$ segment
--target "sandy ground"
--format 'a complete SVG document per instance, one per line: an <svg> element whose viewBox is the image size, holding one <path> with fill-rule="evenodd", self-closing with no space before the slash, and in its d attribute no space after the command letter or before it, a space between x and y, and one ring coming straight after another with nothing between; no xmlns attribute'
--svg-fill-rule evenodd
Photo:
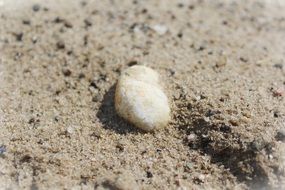
<svg viewBox="0 0 285 190"><path fill-rule="evenodd" d="M285 100L284 96L285 78L284 56L285 52L285 7L283 1L221 1L199 0L195 1L153 0L110 0L78 1L74 0L22 1L0 0L0 185L0 189L181 189L283 189L285 184ZM172 106L172 121L165 129L152 133L145 133L136 129L117 116L114 109L114 86L122 70L134 64L147 65L160 73ZM154 30L158 28L167 28L167 32Z"/></svg>

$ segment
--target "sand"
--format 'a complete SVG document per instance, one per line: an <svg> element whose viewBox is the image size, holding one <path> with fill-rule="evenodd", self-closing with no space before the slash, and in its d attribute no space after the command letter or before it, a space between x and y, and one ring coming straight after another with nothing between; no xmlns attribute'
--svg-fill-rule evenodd
<svg viewBox="0 0 285 190"><path fill-rule="evenodd" d="M285 6L283 1L229 1L201 1L146 0L72 1L66 0L32 1L0 0L0 185L0 189L194 189L283 189L285 184L285 100L284 96L285 78L284 56L285 52ZM172 109L172 120L166 128L149 134L138 130L117 116L114 107L114 86L122 70L136 64L149 66L159 72L163 79Z"/></svg>

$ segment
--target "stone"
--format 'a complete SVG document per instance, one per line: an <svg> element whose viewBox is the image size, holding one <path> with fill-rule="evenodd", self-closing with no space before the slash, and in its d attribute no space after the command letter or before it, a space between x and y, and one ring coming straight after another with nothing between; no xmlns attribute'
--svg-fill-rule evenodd
<svg viewBox="0 0 285 190"><path fill-rule="evenodd" d="M115 107L118 114L120 116L131 123L135 126L143 130L148 131L152 131L166 126L170 119L170 108L167 96L164 92L159 79L159 74L155 71L145 66L135 65L123 71L120 77L116 86L115 99Z"/></svg>

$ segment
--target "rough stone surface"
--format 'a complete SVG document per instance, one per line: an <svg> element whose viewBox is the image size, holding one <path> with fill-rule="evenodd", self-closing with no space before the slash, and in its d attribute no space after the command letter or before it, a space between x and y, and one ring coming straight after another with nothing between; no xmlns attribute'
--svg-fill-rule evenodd
<svg viewBox="0 0 285 190"><path fill-rule="evenodd" d="M123 72L119 79L116 87L115 102L115 107L119 115L136 126L137 127L147 131L150 131L164 127L167 125L170 119L170 109L168 99L159 83L160 83L158 73L151 69L145 66L133 66L123 71Z"/></svg>

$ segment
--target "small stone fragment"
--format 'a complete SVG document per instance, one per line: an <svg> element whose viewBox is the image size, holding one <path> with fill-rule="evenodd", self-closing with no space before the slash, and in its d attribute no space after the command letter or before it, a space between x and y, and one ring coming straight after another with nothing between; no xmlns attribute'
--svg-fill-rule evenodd
<svg viewBox="0 0 285 190"><path fill-rule="evenodd" d="M149 171L147 171L146 174L147 174L147 178L152 178L153 176L153 174Z"/></svg>
<svg viewBox="0 0 285 190"><path fill-rule="evenodd" d="M64 49L65 47L65 45L63 41L58 41L56 44L57 48L60 49Z"/></svg>
<svg viewBox="0 0 285 190"><path fill-rule="evenodd" d="M279 87L279 88L273 91L273 96L276 97L280 97L285 95L285 88L283 87Z"/></svg>
<svg viewBox="0 0 285 190"><path fill-rule="evenodd" d="M34 4L32 8L34 12L38 12L40 9L40 5L39 4L35 4L35 6Z"/></svg>
<svg viewBox="0 0 285 190"><path fill-rule="evenodd" d="M276 63L278 64L274 64L273 66L278 69L281 69L282 71L283 67L283 64L281 63Z"/></svg>
<svg viewBox="0 0 285 190"><path fill-rule="evenodd" d="M281 129L279 129L276 136L275 137L277 141L280 141L285 142L285 128Z"/></svg>
<svg viewBox="0 0 285 190"><path fill-rule="evenodd" d="M70 134L74 133L74 128L71 126L70 126L65 130Z"/></svg>
<svg viewBox="0 0 285 190"><path fill-rule="evenodd" d="M61 72L65 75L63 76L67 76L67 77L71 75L72 73L69 69L65 68L61 70L63 71Z"/></svg>
<svg viewBox="0 0 285 190"><path fill-rule="evenodd" d="M22 41L23 39L23 34L24 36L23 32L19 32L21 33L16 33L14 34L17 41Z"/></svg>
<svg viewBox="0 0 285 190"><path fill-rule="evenodd" d="M240 122L236 119L231 119L230 118L229 123L234 126L239 126Z"/></svg>
<svg viewBox="0 0 285 190"><path fill-rule="evenodd" d="M180 31L177 35L178 38L182 38L183 37L183 33L181 32Z"/></svg>
<svg viewBox="0 0 285 190"><path fill-rule="evenodd" d="M85 28L91 27L92 26L92 22L88 19L86 19L84 20L85 26Z"/></svg>
<svg viewBox="0 0 285 190"><path fill-rule="evenodd" d="M0 155L4 154L6 151L6 147L3 145L1 145L0 148Z"/></svg>
<svg viewBox="0 0 285 190"><path fill-rule="evenodd" d="M120 77L116 87L115 98L115 107L118 115L122 117L137 127L147 131L151 131L160 128L165 127L168 123L170 119L170 109L167 96L164 93L159 81L159 77L158 73L151 69L145 66L140 66L136 65L129 68L122 73Z"/></svg>
<svg viewBox="0 0 285 190"><path fill-rule="evenodd" d="M31 24L30 20L24 20L21 22L25 25L30 25Z"/></svg>
<svg viewBox="0 0 285 190"><path fill-rule="evenodd" d="M157 33L160 35L164 35L168 30L168 29L165 25L161 25L157 24L157 25L152 26L152 29Z"/></svg>

